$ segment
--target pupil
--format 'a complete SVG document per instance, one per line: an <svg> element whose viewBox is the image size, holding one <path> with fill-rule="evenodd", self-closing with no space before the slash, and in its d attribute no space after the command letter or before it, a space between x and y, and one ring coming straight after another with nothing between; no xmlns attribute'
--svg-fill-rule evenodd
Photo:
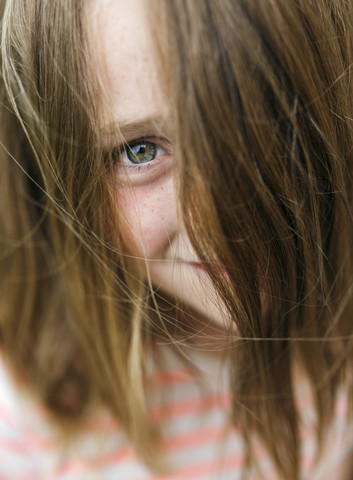
<svg viewBox="0 0 353 480"><path fill-rule="evenodd" d="M151 161L155 158L157 148L155 144L147 142L145 142L130 147L126 152L130 161L133 163L138 164L147 163Z"/></svg>

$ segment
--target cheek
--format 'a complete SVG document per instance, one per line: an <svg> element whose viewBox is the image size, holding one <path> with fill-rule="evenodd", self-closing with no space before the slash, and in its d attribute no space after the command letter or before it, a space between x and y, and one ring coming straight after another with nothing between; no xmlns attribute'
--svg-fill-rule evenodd
<svg viewBox="0 0 353 480"><path fill-rule="evenodd" d="M127 240L125 245L129 253L136 253L140 256L147 259L162 258L168 248L170 243L178 232L177 223L177 212L174 182L172 177L169 175L160 181L149 185L144 185L124 187L119 189L118 196L119 208L121 212L122 221L126 224L122 226L122 233L127 230L132 241L133 245Z"/></svg>

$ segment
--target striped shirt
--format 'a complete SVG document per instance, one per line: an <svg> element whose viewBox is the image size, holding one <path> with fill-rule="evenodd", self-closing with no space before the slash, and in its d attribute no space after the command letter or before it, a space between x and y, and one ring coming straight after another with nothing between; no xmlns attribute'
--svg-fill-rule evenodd
<svg viewBox="0 0 353 480"><path fill-rule="evenodd" d="M64 445L60 443L44 409L31 395L18 388L9 374L0 356L0 480L232 480L239 480L243 478L246 456L246 449L241 433L230 424L231 400L225 364L204 352L193 352L193 359L201 368L201 381L196 381L194 372L183 364L179 357L163 347L161 366L149 378L147 387L158 393L152 396L151 416L162 426L164 435L163 452L171 473L160 475L153 474L143 463L125 437L118 423L107 411L96 412L81 428L74 441ZM353 442L352 426L348 421L347 401L342 393L337 402L335 416L327 444L327 454L322 455L320 462L315 460L316 445L314 433L316 416L310 401L310 388L302 381L298 389L298 405L302 414L300 430L302 441L301 461L302 479L321 480L337 478L336 473ZM265 479L278 479L271 461L261 443L255 441L256 469L244 473L247 480L260 479L259 470Z"/></svg>

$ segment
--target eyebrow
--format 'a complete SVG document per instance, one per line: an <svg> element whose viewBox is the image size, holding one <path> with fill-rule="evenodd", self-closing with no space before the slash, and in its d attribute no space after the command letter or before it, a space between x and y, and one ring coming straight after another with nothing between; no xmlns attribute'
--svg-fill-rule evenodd
<svg viewBox="0 0 353 480"><path fill-rule="evenodd" d="M131 139L150 135L161 135L166 136L168 133L166 118L163 116L147 116L145 117L136 117L132 120L122 118L118 118L112 122L104 126L101 131L104 136L111 137L117 136L121 138L122 141L130 141Z"/></svg>

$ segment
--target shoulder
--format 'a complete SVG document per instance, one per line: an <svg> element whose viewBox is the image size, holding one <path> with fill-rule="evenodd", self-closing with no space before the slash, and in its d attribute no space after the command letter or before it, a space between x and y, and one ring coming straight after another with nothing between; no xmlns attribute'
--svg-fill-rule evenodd
<svg viewBox="0 0 353 480"><path fill-rule="evenodd" d="M347 390L342 386L338 393L334 409L333 417L326 434L323 445L323 449L319 457L316 475L313 480L324 480L328 478L345 478L343 472L349 458L353 450L353 416L349 399L349 395Z"/></svg>
<svg viewBox="0 0 353 480"><path fill-rule="evenodd" d="M44 418L44 412L39 403L32 398L20 381L16 381L10 373L2 354L0 352L0 478L8 479L27 478L34 478L38 472L40 452L47 452L50 433ZM40 462L42 468L47 468L47 464L50 460L47 453Z"/></svg>
<svg viewBox="0 0 353 480"><path fill-rule="evenodd" d="M123 473L133 473L138 461L118 423L112 416L103 409L93 412L69 435L65 436L55 428L46 409L25 384L19 381L12 376L0 351L0 480L44 479L57 480L61 479L72 480L94 478L100 479L111 478L130 478Z"/></svg>
<svg viewBox="0 0 353 480"><path fill-rule="evenodd" d="M324 426L321 449L319 447L317 439L318 417L317 411L314 400L313 389L304 374L297 372L296 377L297 382L296 393L296 400L299 417L299 430L301 446L301 469L303 478L313 480L325 480L328 478L341 478L340 474L353 448L353 414L350 403L350 396L349 391L345 384L341 384L337 392L332 409L332 416Z"/></svg>

